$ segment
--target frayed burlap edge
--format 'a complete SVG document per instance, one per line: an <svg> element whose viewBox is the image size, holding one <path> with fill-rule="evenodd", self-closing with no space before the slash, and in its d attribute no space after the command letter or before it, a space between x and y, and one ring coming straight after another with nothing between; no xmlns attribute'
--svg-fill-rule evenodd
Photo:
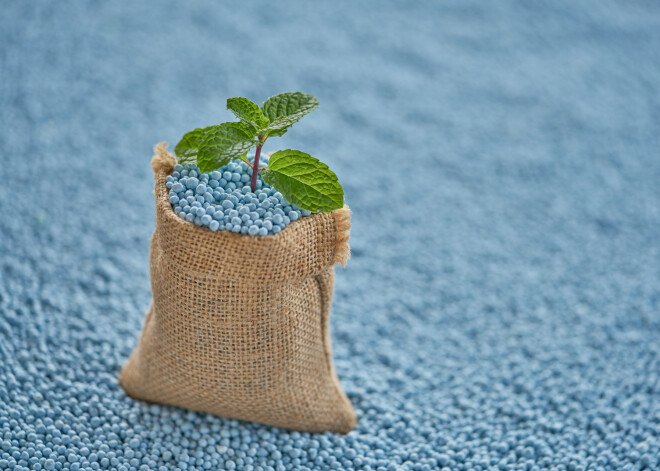
<svg viewBox="0 0 660 471"><path fill-rule="evenodd" d="M172 172L174 166L177 162L176 158L172 154L167 151L167 143L164 141L157 144L154 148L154 155L152 159L151 164L154 174L156 174L162 171L168 174Z"/></svg>
<svg viewBox="0 0 660 471"><path fill-rule="evenodd" d="M351 223L351 213L348 206L344 204L343 208L336 210L331 213L335 219L336 233L335 258L334 259L335 264L340 264L345 267L350 256L350 247L349 243Z"/></svg>

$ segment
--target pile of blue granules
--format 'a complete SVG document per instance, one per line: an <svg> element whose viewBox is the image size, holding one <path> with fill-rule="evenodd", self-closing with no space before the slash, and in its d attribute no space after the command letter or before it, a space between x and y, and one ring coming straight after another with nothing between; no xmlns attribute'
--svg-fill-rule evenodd
<svg viewBox="0 0 660 471"><path fill-rule="evenodd" d="M170 190L170 201L176 214L182 218L199 226L208 227L211 231L224 230L245 234L265 236L279 233L287 224L312 213L286 201L282 194L263 181L260 173L257 177L256 191L251 191L250 182L253 170L245 162L237 161L228 164L215 171L203 174L196 165L176 165L172 174L167 177L167 186ZM261 162L268 164L268 156L263 156Z"/></svg>

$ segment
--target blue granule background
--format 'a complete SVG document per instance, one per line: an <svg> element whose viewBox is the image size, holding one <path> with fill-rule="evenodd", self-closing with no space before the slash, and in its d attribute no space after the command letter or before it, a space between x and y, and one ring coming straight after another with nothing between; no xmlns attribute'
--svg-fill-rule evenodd
<svg viewBox="0 0 660 471"><path fill-rule="evenodd" d="M25 2L9 0L0 10L0 469L227 470L339 469L384 470L651 470L660 467L660 5L654 1L593 1L219 2L207 1ZM130 400L119 387L116 376L136 342L150 298L148 244L155 220L150 163L153 144L165 139L173 145L190 129L234 119L225 108L225 98L242 95L259 102L276 93L297 90L317 95L321 106L281 138L269 140L263 152L294 147L322 159L338 174L353 212L352 259L338 274L331 322L336 369L360 419L348 436L303 434Z"/></svg>

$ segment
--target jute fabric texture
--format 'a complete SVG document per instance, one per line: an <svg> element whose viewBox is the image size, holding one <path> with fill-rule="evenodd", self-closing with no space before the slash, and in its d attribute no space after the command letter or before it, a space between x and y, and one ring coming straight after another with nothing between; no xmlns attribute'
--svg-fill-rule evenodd
<svg viewBox="0 0 660 471"><path fill-rule="evenodd" d="M334 263L345 264L349 256L350 211L347 206L328 214L319 213L296 220L276 235L263 237L211 230L194 225L173 214L165 178L172 172L176 160L160 143L152 162L155 178L156 222L150 248L150 272L153 299L138 344L120 373L119 381L127 394L133 398L301 431L348 433L356 424L356 414L340 385L332 364L329 317L334 281Z"/></svg>

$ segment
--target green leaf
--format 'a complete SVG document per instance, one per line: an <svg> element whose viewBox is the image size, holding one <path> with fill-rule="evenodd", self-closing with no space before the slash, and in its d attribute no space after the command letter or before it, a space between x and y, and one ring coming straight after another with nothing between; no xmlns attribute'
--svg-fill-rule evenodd
<svg viewBox="0 0 660 471"><path fill-rule="evenodd" d="M266 132L266 137L280 137L286 133L288 129L286 128L282 129L277 129Z"/></svg>
<svg viewBox="0 0 660 471"><path fill-rule="evenodd" d="M175 148L175 153L177 156L180 163L195 163L200 146L203 144L205 131L210 128L200 129L202 128L198 128L185 134Z"/></svg>
<svg viewBox="0 0 660 471"><path fill-rule="evenodd" d="M258 133L256 129L253 125L246 123L241 122L237 122L235 123L230 123L232 124L239 129L243 130L244 133L249 135L253 138L251 139L256 139L258 135Z"/></svg>
<svg viewBox="0 0 660 471"><path fill-rule="evenodd" d="M315 212L317 211L328 212L342 207L344 199L343 189L339 183L336 175L326 165L310 155L300 151L290 149L278 151L270 156L268 167L261 171L264 180L283 194L286 199L304 209Z"/></svg>
<svg viewBox="0 0 660 471"><path fill-rule="evenodd" d="M299 120L305 115L317 108L319 104L315 96L298 92L288 92L273 96L263 103L261 109L264 115L271 121L265 129L266 135L281 135L276 133L286 129Z"/></svg>
<svg viewBox="0 0 660 471"><path fill-rule="evenodd" d="M274 96L270 98L263 103L262 108L263 114L272 122L278 118L300 114L299 118L319 107L319 103L315 96L309 94L305 94L301 92L286 92Z"/></svg>
<svg viewBox="0 0 660 471"><path fill-rule="evenodd" d="M268 118L264 115L258 105L248 99L240 97L236 97L227 99L227 109L233 112L236 117L243 123L254 127L258 131L267 126L269 122Z"/></svg>
<svg viewBox="0 0 660 471"><path fill-rule="evenodd" d="M210 172L238 158L256 144L254 137L243 123L222 123L222 124L192 131L186 134L175 148L175 152L181 162L196 162L202 172Z"/></svg>

